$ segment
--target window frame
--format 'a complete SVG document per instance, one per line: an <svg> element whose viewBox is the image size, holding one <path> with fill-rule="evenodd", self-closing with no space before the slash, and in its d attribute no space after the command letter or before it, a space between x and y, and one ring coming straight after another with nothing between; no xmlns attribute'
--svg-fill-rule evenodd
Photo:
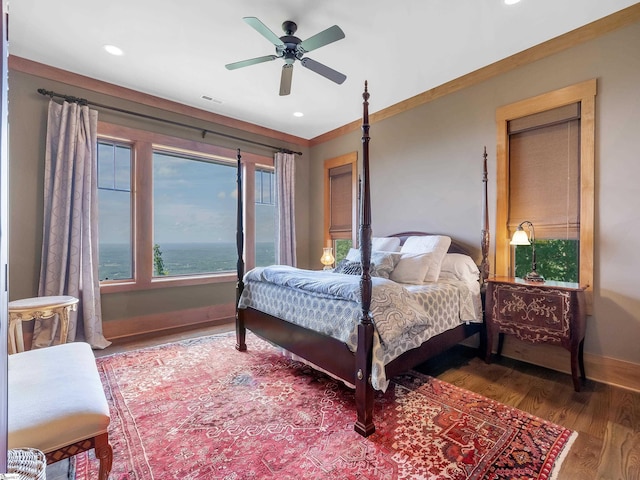
<svg viewBox="0 0 640 480"><path fill-rule="evenodd" d="M580 287L585 288L588 314L592 312L593 298L594 217L595 191L595 98L597 90L597 82L595 78L580 83L501 107L496 110L497 148L496 152L497 168L496 239L496 275L508 276L512 270L510 241L507 224L509 208L509 150L508 121L574 103L579 102L581 106L580 137L580 192L579 279Z"/></svg>
<svg viewBox="0 0 640 480"><path fill-rule="evenodd" d="M153 170L152 157L154 151L163 151L222 160L237 163L237 150L208 143L98 121L98 140L114 142L130 145L132 149L132 211L133 279L100 281L100 293L109 293L210 284L237 281L237 272L230 272L160 277L153 277L153 216L147 213L153 211ZM273 157L240 151L243 185L245 267L250 270L255 263L255 173L256 165L266 168L274 168Z"/></svg>
<svg viewBox="0 0 640 480"><path fill-rule="evenodd" d="M351 235L352 245L357 246L358 228L359 230L358 217L358 186L357 163L358 156L356 151L341 156L325 160L324 165L324 246L333 246L335 254L335 246L330 234L331 210L330 170L344 165L351 165L351 173L352 179L351 188L352 198Z"/></svg>

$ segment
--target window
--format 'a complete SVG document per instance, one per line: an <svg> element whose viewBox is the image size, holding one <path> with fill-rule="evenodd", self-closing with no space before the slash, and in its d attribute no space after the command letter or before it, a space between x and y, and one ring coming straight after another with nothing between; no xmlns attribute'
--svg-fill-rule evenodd
<svg viewBox="0 0 640 480"><path fill-rule="evenodd" d="M325 173L325 245L333 247L335 260L338 262L345 257L351 247L356 244L357 228L357 184L356 177L357 153L354 152L325 161L324 169Z"/></svg>
<svg viewBox="0 0 640 480"><path fill-rule="evenodd" d="M255 262L256 266L264 266L271 265L276 263L275 253L276 221L275 194L275 174L273 169L268 170L264 167L258 167L255 174L255 184L256 188L255 197Z"/></svg>
<svg viewBox="0 0 640 480"><path fill-rule="evenodd" d="M237 257L235 240L236 224L236 165L230 161L211 160L197 156L153 150L153 244L162 259L162 272L157 267L157 256L154 256L154 276L194 275L221 272L231 272L235 270Z"/></svg>
<svg viewBox="0 0 640 480"><path fill-rule="evenodd" d="M515 252L509 244L510 236L521 221L528 220L534 223L536 236L536 252L538 271L550 279L578 282L587 289L588 309L592 304L593 268L594 162L594 120L596 81L592 80L497 109L497 200L496 223L496 274L501 275L520 275L531 268L531 247L518 247Z"/></svg>
<svg viewBox="0 0 640 480"><path fill-rule="evenodd" d="M133 278L132 207L131 189L132 167L132 149L129 145L100 141L98 145L98 177L99 233L99 280L120 280Z"/></svg>
<svg viewBox="0 0 640 480"><path fill-rule="evenodd" d="M579 209L580 143L579 135L581 118L580 103L571 104L513 120L508 121L509 149L509 203L508 230L511 237L520 223L529 220L535 227L537 258L544 261L537 263L537 272L548 280L578 282L579 262L578 247L580 227ZM514 267L516 276L523 277L532 269L532 249L528 246L515 247L515 258Z"/></svg>
<svg viewBox="0 0 640 480"><path fill-rule="evenodd" d="M99 128L98 162L100 279L103 292L198 284L233 280L236 275L237 258L236 237L237 209L237 164L236 151L208 144L102 123ZM242 154L243 188L245 199L245 251L258 252L259 262L273 263L275 249L274 222L273 159L253 154ZM255 266L253 255L247 255L246 268Z"/></svg>

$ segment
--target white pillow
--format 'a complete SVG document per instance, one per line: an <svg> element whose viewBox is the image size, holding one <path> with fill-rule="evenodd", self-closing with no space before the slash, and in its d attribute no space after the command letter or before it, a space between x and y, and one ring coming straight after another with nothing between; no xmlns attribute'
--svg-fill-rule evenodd
<svg viewBox="0 0 640 480"><path fill-rule="evenodd" d="M429 254L421 253L408 253L401 253L400 260L391 273L389 278L393 281L400 283L415 284L423 284L430 263Z"/></svg>
<svg viewBox="0 0 640 480"><path fill-rule="evenodd" d="M400 238L396 237L372 237L372 251L381 251L396 252L400 251Z"/></svg>
<svg viewBox="0 0 640 480"><path fill-rule="evenodd" d="M407 238L404 244L401 248L401 253L420 253L427 254L427 271L425 274L424 281L433 282L437 281L441 269L441 265L444 258L451 243L451 238L447 236L437 235L428 235L424 236L411 236Z"/></svg>
<svg viewBox="0 0 640 480"><path fill-rule="evenodd" d="M440 278L444 278L444 274L447 273L451 274L457 279L465 281L478 281L479 277L479 268L470 256L456 253L447 253L444 258L441 267Z"/></svg>

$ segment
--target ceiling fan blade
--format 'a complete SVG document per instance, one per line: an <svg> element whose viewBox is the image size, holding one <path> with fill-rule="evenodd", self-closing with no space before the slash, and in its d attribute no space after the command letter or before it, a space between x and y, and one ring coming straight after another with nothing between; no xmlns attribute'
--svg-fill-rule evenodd
<svg viewBox="0 0 640 480"><path fill-rule="evenodd" d="M259 19L255 17L243 17L244 21L253 28L259 33L276 46L284 47L284 44L280 38L265 25Z"/></svg>
<svg viewBox="0 0 640 480"><path fill-rule="evenodd" d="M224 66L229 70L232 70L256 64L274 60L279 57L275 55L264 56L231 63Z"/></svg>
<svg viewBox="0 0 640 480"><path fill-rule="evenodd" d="M335 25L301 42L298 46L298 50L302 50L302 53L306 53L346 37L341 28Z"/></svg>
<svg viewBox="0 0 640 480"><path fill-rule="evenodd" d="M282 68L280 88L279 95L281 96L285 96L290 94L291 88L293 68L293 64L284 64Z"/></svg>
<svg viewBox="0 0 640 480"><path fill-rule="evenodd" d="M300 61L303 66L313 71L338 84L342 84L346 79L346 75L345 75L322 64L310 58L304 58L300 60Z"/></svg>

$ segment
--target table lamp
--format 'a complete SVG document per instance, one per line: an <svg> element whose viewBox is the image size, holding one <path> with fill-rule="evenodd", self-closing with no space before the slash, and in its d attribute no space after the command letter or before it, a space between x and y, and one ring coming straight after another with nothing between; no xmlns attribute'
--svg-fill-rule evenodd
<svg viewBox="0 0 640 480"><path fill-rule="evenodd" d="M322 256L320 260L321 262L324 266L323 270L329 270L333 268L333 266L335 259L332 252L332 247L324 247Z"/></svg>
<svg viewBox="0 0 640 480"><path fill-rule="evenodd" d="M536 271L535 235L534 225L529 221L523 221L518 226L510 242L510 245L532 245L532 271L525 276L525 280L535 282L544 282L544 278ZM527 226L529 232L529 236L524 230L523 226Z"/></svg>

